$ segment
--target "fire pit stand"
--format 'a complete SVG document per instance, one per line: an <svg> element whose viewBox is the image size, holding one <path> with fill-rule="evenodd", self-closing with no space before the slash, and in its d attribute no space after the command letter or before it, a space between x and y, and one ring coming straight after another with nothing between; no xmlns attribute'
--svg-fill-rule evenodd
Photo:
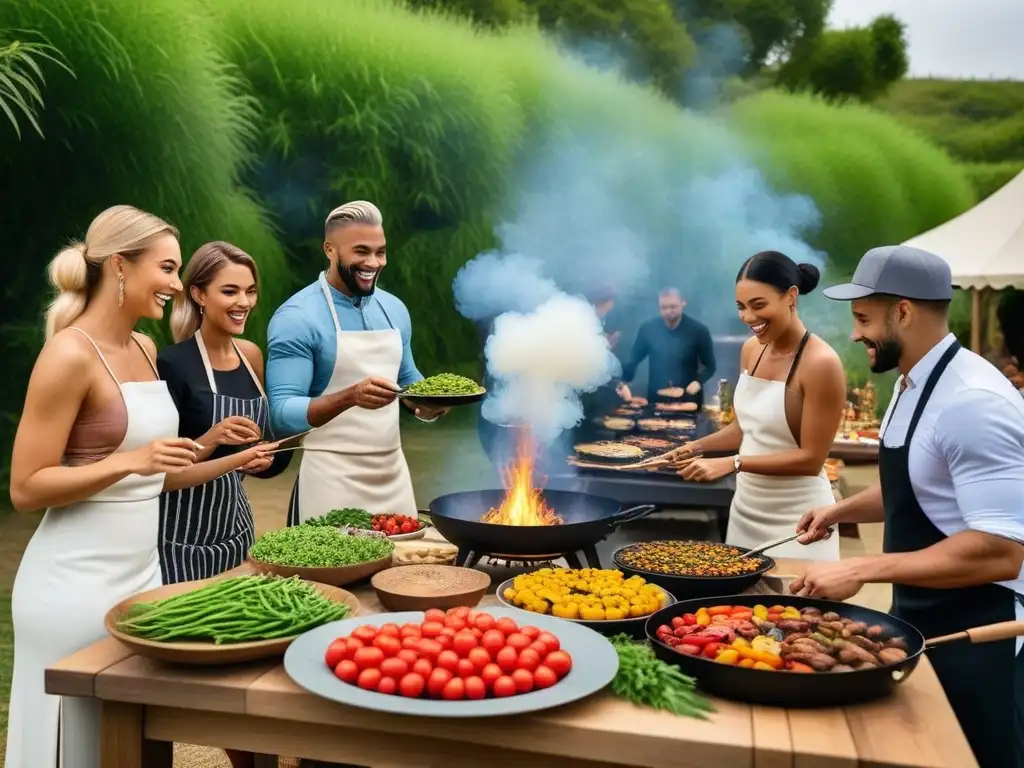
<svg viewBox="0 0 1024 768"><path fill-rule="evenodd" d="M482 558L486 557L491 560L502 561L510 568L514 564L521 563L527 565L534 565L551 562L560 559L565 559L571 569L579 569L583 567L580 554L590 568L600 569L602 568L595 544L583 546L575 552L544 554L518 554L488 553L478 552L468 547L459 547L456 556L455 565L470 568L475 567Z"/></svg>

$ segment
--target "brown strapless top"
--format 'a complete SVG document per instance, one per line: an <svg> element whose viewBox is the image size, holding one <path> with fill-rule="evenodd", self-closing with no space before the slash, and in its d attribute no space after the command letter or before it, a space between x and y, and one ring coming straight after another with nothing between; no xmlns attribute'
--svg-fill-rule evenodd
<svg viewBox="0 0 1024 768"><path fill-rule="evenodd" d="M68 466L80 466L96 462L114 453L124 440L128 425L128 414L123 398L120 395L101 408L80 412L72 427L67 440L64 459Z"/></svg>

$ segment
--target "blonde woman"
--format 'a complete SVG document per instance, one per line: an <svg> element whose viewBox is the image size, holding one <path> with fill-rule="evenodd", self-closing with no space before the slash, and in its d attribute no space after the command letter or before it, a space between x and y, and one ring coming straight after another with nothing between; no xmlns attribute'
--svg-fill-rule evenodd
<svg viewBox="0 0 1024 768"><path fill-rule="evenodd" d="M13 505L22 512L47 509L23 556L13 587L14 663L5 765L9 768L51 768L58 765L92 768L99 766L99 704L94 700L54 697L44 692L45 667L105 636L103 617L110 607L126 597L161 584L157 546L160 492L202 483L263 456L264 446L215 462L194 463L200 446L178 436L178 415L164 382L157 377L153 341L132 330L141 318L161 318L165 306L181 288L178 277L181 261L177 230L159 218L129 206L116 206L101 213L92 223L83 242L74 243L54 257L48 272L58 294L46 313L46 342L33 369L13 450L10 490Z"/></svg>
<svg viewBox="0 0 1024 768"><path fill-rule="evenodd" d="M176 296L170 324L176 344L159 352L157 367L168 387L179 413L178 435L203 445L196 458L201 461L229 456L258 441L268 430L268 406L263 383L263 357L257 344L239 338L258 299L258 275L255 263L247 253L229 243L217 241L202 245L189 261L184 273L184 289ZM270 478L286 468L290 452L254 461L201 486L162 494L160 518L160 556L164 583L210 578L243 563L254 538L254 524L250 505L242 483L243 473Z"/></svg>

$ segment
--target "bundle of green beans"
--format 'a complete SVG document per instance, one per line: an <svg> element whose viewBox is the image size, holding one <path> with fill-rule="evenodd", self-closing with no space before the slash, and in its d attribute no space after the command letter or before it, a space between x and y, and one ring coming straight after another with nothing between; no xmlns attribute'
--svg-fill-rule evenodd
<svg viewBox="0 0 1024 768"><path fill-rule="evenodd" d="M710 701L696 690L696 681L680 672L675 666L666 663L657 658L647 642L638 643L624 633L609 638L619 657L619 669L611 685L613 693L636 705L666 710L676 715L707 719L707 713L716 711Z"/></svg>
<svg viewBox="0 0 1024 768"><path fill-rule="evenodd" d="M451 373L444 373L428 377L410 385L405 389L405 393L410 395L431 396L444 396L471 395L479 393L482 389L480 385L471 379Z"/></svg>
<svg viewBox="0 0 1024 768"><path fill-rule="evenodd" d="M134 636L160 642L212 642L218 645L291 637L326 623L344 618L350 612L347 605L330 601L312 584L294 577L286 578L267 575L251 575L224 579L189 592L151 603L136 603L117 624L118 630Z"/></svg>
<svg viewBox="0 0 1024 768"><path fill-rule="evenodd" d="M347 527L372 529L372 515L365 510L356 508L334 509L327 514L306 520L304 525L312 526L342 528Z"/></svg>
<svg viewBox="0 0 1024 768"><path fill-rule="evenodd" d="M267 532L258 538L250 550L250 555L254 560L281 566L317 568L345 566L382 559L391 555L395 547L394 543L385 538L366 535L348 535L336 528L300 525Z"/></svg>

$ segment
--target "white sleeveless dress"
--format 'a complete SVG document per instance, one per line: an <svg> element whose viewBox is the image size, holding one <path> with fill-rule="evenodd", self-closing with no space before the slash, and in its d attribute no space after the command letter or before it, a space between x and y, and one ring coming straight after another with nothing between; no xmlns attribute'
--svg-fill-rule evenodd
<svg viewBox="0 0 1024 768"><path fill-rule="evenodd" d="M750 548L794 534L800 518L809 510L834 503L834 495L823 468L819 476L766 476L740 471L737 475L726 538L728 544ZM739 454L743 456L763 455L796 450L798 446L786 418L785 406L787 382L762 379L750 375L744 370L740 375L733 397L735 417L743 433ZM839 559L839 536L835 534L828 539L806 545L793 541L774 548L766 554L775 557L833 561Z"/></svg>
<svg viewBox="0 0 1024 768"><path fill-rule="evenodd" d="M55 662L106 636L103 619L110 607L133 594L160 586L161 578L157 549L160 494L164 483L164 474L150 476L130 475L85 501L47 510L25 551L13 587L14 662L5 768L99 768L100 701L49 695L44 692L44 670ZM126 435L117 452L131 451L158 439L176 438L179 416L163 380L120 383L93 340L78 328L74 328L88 338L121 391L128 415Z"/></svg>

